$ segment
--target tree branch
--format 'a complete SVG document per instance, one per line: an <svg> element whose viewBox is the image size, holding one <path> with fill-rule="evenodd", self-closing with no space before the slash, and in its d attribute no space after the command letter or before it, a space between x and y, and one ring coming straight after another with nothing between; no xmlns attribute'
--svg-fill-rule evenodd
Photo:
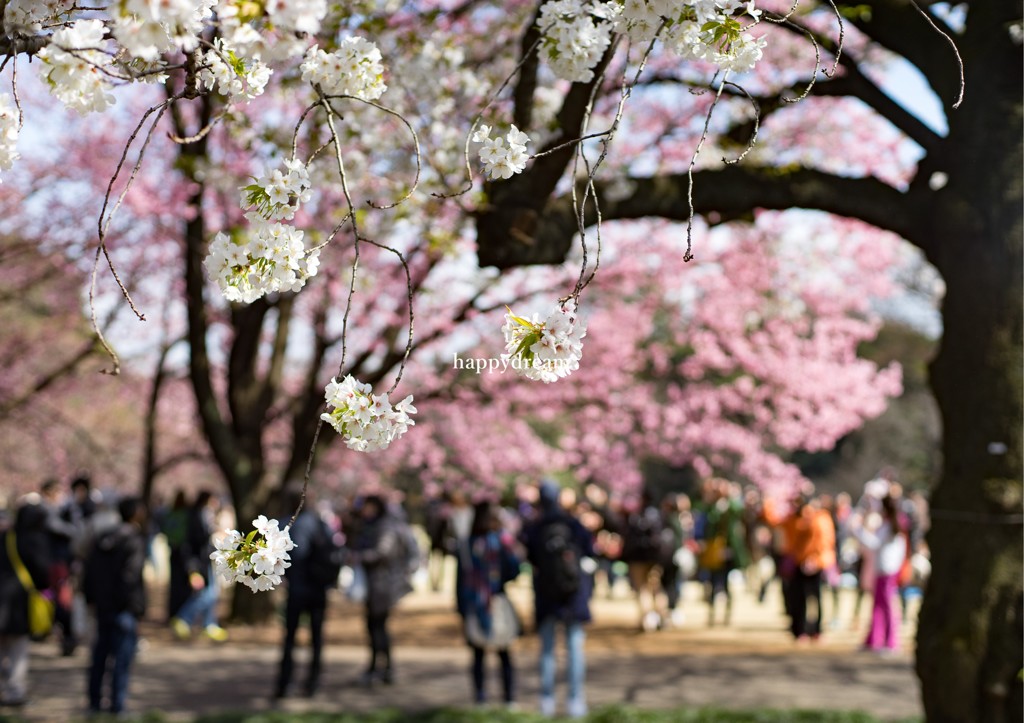
<svg viewBox="0 0 1024 723"><path fill-rule="evenodd" d="M540 9L545 2L541 2L533 16L529 25L521 40L520 55L523 59L519 72L519 77L513 92L513 123L521 130L525 131L530 129L532 125L532 113L534 105L534 95L537 84L537 73L539 65L538 53L534 51L534 46L540 38L540 30L537 24L540 14Z"/></svg>
<svg viewBox="0 0 1024 723"><path fill-rule="evenodd" d="M587 83L573 83L557 116L560 134L548 143L542 151L562 146L559 150L537 158L526 171L509 179L486 184L489 205L481 210L477 217L477 233L478 255L481 266L493 265L502 268L506 262L502 257L507 249L518 244L527 246L539 221L541 212L576 152L576 145L572 142L579 138L595 85L602 82L604 73L614 54L617 46L613 43L596 66L593 79ZM555 258L564 257L565 250L534 247L531 263L556 263Z"/></svg>
<svg viewBox="0 0 1024 723"><path fill-rule="evenodd" d="M718 170L697 171L694 175L693 200L697 214L719 213L726 218L744 217L757 208L779 210L794 208L815 209L858 219L896 233L927 251L927 240L913 224L917 197L901 192L873 177L849 178L805 168L790 169L731 166ZM627 179L628 195L610 192L608 182L597 183L597 193L603 221L655 217L684 222L688 217L686 173L656 177ZM569 195L563 195L549 204L531 241L532 246L568 249L577 229L577 222ZM593 210L588 206L586 220L587 225L597 222ZM503 268L531 263L529 253L523 262L510 264ZM513 252L506 257L515 260Z"/></svg>
<svg viewBox="0 0 1024 723"><path fill-rule="evenodd" d="M914 0L870 0L870 13L863 13L856 4L840 5L840 9L847 8L854 25L863 33L879 44L909 61L921 71L946 108L952 107L958 96L960 74L955 55L947 43L935 30L914 6ZM928 15L940 30L952 38L958 34L933 14Z"/></svg>

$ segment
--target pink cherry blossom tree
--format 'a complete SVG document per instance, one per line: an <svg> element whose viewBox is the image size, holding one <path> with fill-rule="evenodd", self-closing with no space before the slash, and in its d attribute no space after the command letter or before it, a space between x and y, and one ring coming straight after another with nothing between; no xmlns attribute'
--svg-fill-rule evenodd
<svg viewBox="0 0 1024 723"><path fill-rule="evenodd" d="M865 4L602 2L587 1L362 3L329 13L325 3L123 2L97 13L62 3L3 2L0 72L8 71L12 92L0 94L0 172L15 166L25 115L15 80L23 56L34 56L53 96L75 112L141 118L104 198L93 247L138 315L149 290L136 283L130 245L184 259L176 271L198 413L211 451L245 517L303 464L300 449L316 437L322 363L340 351L339 376L353 371L369 383L397 382L408 351L425 348L477 308L479 288L468 289L468 301L443 302L414 342L413 301L431 296L446 248L474 239L481 267L561 263L579 243L579 280L554 294L574 315L599 288L587 289L600 257L599 221L654 218L685 222L685 248L673 261L717 256L694 232L697 214L714 224L751 217L757 209L814 208L895 232L923 250L946 279L945 333L931 381L945 419L945 470L935 494L934 577L922 620L919 664L929 716L991 721L1016 714L1021 656L1002 647L1019 612L1021 259L1019 194L1020 148L1020 3L976 4L958 15L936 3L875 0ZM729 454L750 456L755 442L812 446L877 408L877 398L855 398L848 414L827 413L828 391L810 382L807 395L784 380L779 360L802 359L820 380L870 324L807 293L801 301L819 314L811 334L795 332L758 305L757 320L722 309L730 328L693 314L694 349L654 357L680 421L697 417ZM917 66L951 114L943 136L890 97L881 79L895 62ZM614 429L616 459L628 464L624 448L657 424L643 406ZM113 111L115 84L136 88L163 81L161 98L142 88L142 113ZM205 304L204 258L214 280L234 305ZM739 430L732 414L740 400L764 410ZM694 463L707 469L728 465L695 441ZM181 220L178 234L147 246L167 216ZM836 379L854 389L876 371L851 362L859 371ZM322 265L320 293L292 294L312 278ZM301 327L313 329L297 356L288 343ZM743 266L735 267L763 293L771 285ZM292 442L279 451L268 445L277 427ZM766 457L741 474L773 475ZM36 209L37 228L45 232L58 220ZM985 559L970 585L957 572ZM376 293L394 276L406 294ZM489 180L475 185L473 165L478 157ZM881 374L882 391L894 389L893 374ZM700 384L713 370L729 370L711 384ZM816 83L819 98L796 105ZM160 144L169 120L174 142Z"/></svg>

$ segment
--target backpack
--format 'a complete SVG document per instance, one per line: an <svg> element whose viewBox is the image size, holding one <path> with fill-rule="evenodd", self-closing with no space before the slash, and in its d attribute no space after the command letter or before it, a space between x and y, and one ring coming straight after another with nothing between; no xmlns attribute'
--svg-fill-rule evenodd
<svg viewBox="0 0 1024 723"><path fill-rule="evenodd" d="M582 582L582 571L580 565L580 553L574 538L573 530L567 519L556 519L544 523L540 530L540 556L537 562L537 585L539 591L556 603L563 604L569 602L580 589Z"/></svg>
<svg viewBox="0 0 1024 723"><path fill-rule="evenodd" d="M648 507L639 514L632 516L629 521L623 553L623 559L628 562L656 562L661 559L664 546L662 532L664 526L660 512L656 508Z"/></svg>
<svg viewBox="0 0 1024 723"><path fill-rule="evenodd" d="M334 537L325 523L321 523L318 527L317 534L313 537L307 564L310 581L316 585L326 587L337 584L343 561L343 549L335 543Z"/></svg>
<svg viewBox="0 0 1024 723"><path fill-rule="evenodd" d="M403 523L398 526L398 535L400 540L405 563L405 569L408 575L412 575L418 571L422 565L423 559L422 552L416 535L411 525Z"/></svg>

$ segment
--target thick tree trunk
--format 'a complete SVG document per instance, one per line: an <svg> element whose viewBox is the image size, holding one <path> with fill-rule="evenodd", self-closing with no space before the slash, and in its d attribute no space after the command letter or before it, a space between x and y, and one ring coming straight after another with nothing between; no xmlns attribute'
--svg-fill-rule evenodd
<svg viewBox="0 0 1024 723"><path fill-rule="evenodd" d="M274 596L266 593L254 593L243 585L237 584L232 588L229 618L233 622L251 624L266 623L271 617L274 607ZM237 505L236 512L238 528L245 535L251 528L251 521L260 514L268 514L262 497L252 493L242 494L233 491L232 496Z"/></svg>
<svg viewBox="0 0 1024 723"><path fill-rule="evenodd" d="M1020 225L1016 231L1017 254L989 254L968 244L959 271L947 274L947 297L944 306L945 333L941 349L931 368L932 386L942 412L944 424L944 463L941 481L932 494L932 527L928 537L934 571L921 613L918 635L917 666L928 720L991 723L1021 719L1022 617L1021 454L1021 340ZM1016 275L1015 283L996 284L993 277Z"/></svg>
<svg viewBox="0 0 1024 723"><path fill-rule="evenodd" d="M943 416L944 458L941 480L932 495L933 519L928 539L934 572L923 605L918 633L917 666L928 721L991 723L1022 720L1021 678L1022 656L1022 407L1022 293L1022 171L1021 74L1019 48L1011 48L1008 38L974 38L976 46L965 48L976 71L967 78L973 107L952 113L948 155L927 162L929 167L949 174L949 186L936 193L932 219L920 219L932 235L929 254L946 281L947 291L943 306L944 334L940 350L931 367L931 384ZM980 16L996 7L980 3L971 5L968 25L999 26Z"/></svg>

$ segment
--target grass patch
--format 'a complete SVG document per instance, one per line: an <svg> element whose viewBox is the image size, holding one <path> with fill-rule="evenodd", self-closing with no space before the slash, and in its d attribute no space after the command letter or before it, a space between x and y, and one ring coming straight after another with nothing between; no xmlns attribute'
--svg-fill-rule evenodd
<svg viewBox="0 0 1024 723"><path fill-rule="evenodd" d="M302 713L269 712L265 713L225 713L202 716L195 719L195 723L540 723L551 720L532 712L508 711L499 708L465 709L446 708L419 712L384 710L367 713L326 712ZM881 723L882 719L862 712L806 710L767 710L739 711L716 708L685 708L666 710L647 710L618 706L595 709L585 720L589 723ZM903 719L898 723L920 723L920 718Z"/></svg>
<svg viewBox="0 0 1024 723"><path fill-rule="evenodd" d="M545 723L551 720L534 712L505 710L501 708L458 709L446 708L415 712L385 709L367 713L325 712L292 713L276 711L256 713L248 712L227 712L204 715L194 718L192 723ZM593 710L584 720L588 723L883 723L883 719L858 711L782 710L727 710L719 708L682 708L666 710L649 710L616 705ZM136 723L166 723L170 719L160 712L151 712L130 720ZM0 723L24 723L25 719L15 715L0 715ZM98 723L116 720L111 716L99 716L88 720ZM894 723L921 723L922 718L904 718Z"/></svg>

